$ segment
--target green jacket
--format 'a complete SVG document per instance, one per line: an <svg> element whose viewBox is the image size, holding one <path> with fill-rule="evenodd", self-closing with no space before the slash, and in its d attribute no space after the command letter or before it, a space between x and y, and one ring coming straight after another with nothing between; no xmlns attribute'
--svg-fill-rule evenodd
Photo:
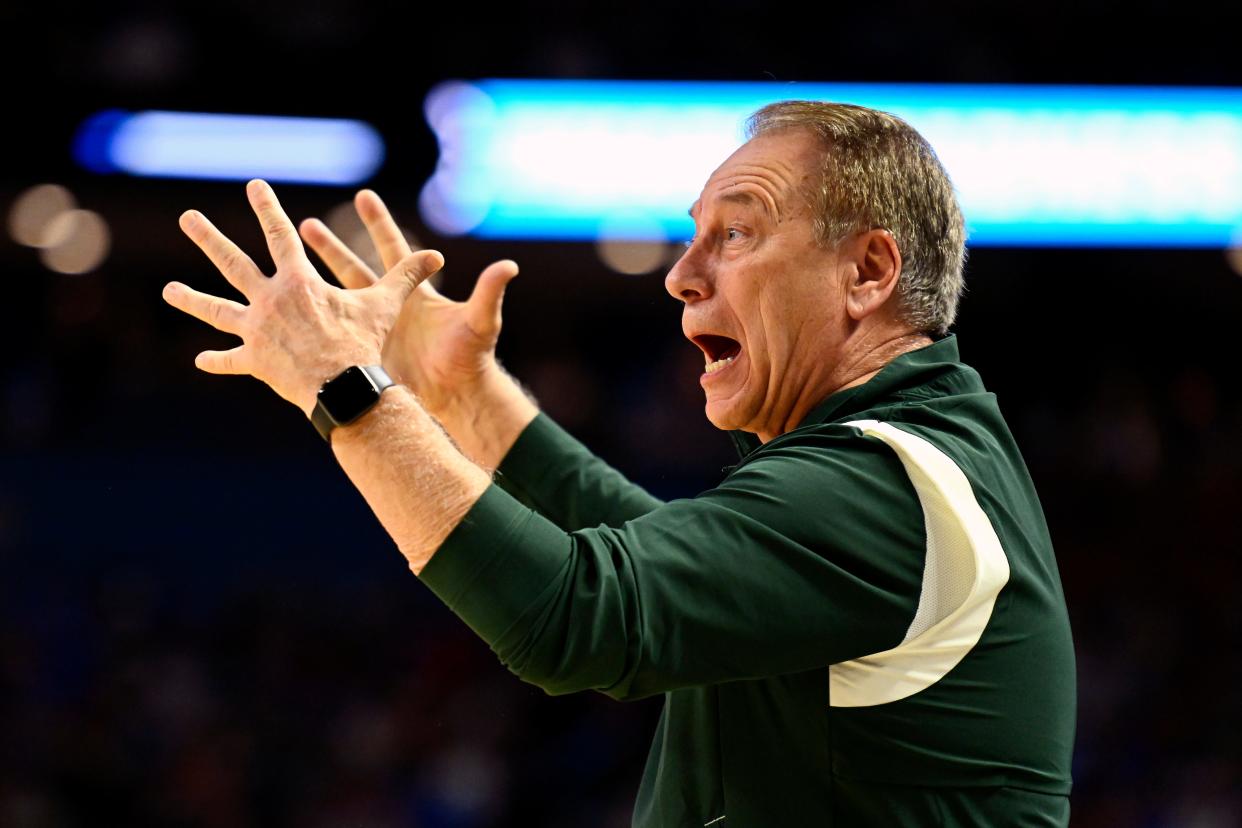
<svg viewBox="0 0 1242 828"><path fill-rule="evenodd" d="M486 641L513 673L555 695L592 688L620 700L665 693L665 704L638 794L633 825L651 828L840 826L1067 825L1075 709L1075 668L1068 619L1051 542L1033 484L995 401L949 337L894 360L869 382L828 396L797 428L763 445L749 435L734 434L743 458L717 487L690 499L662 503L630 483L542 415L524 431L500 467L498 477L422 571L421 579Z"/></svg>

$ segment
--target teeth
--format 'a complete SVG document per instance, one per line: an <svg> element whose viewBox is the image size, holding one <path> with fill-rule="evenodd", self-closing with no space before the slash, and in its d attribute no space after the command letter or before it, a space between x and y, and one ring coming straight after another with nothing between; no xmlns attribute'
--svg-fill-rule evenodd
<svg viewBox="0 0 1242 828"><path fill-rule="evenodd" d="M726 367L734 361L735 357L729 357L727 358L707 363L705 367L705 372L709 374L714 373Z"/></svg>

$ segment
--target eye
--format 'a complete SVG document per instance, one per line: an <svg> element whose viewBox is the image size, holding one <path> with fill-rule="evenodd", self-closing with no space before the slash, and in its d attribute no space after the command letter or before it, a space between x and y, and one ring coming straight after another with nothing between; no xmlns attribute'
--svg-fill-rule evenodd
<svg viewBox="0 0 1242 828"><path fill-rule="evenodd" d="M734 227L730 227L725 230L726 240L731 241L741 238L742 232L739 228Z"/></svg>

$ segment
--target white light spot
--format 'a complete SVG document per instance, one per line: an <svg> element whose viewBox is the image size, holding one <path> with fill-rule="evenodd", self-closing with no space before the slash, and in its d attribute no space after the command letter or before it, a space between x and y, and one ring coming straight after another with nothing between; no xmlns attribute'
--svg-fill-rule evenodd
<svg viewBox="0 0 1242 828"><path fill-rule="evenodd" d="M667 259L667 246L663 243L620 240L613 239L597 241L597 251L601 259L609 268L626 275L640 275L649 273L660 267Z"/></svg>
<svg viewBox="0 0 1242 828"><path fill-rule="evenodd" d="M667 237L660 223L641 211L626 211L612 214L599 226L599 238L596 244L598 253L602 261L613 270L628 275L639 275L653 272L668 260L668 246Z"/></svg>
<svg viewBox="0 0 1242 828"><path fill-rule="evenodd" d="M96 269L105 260L110 248L110 233L106 222L100 214L87 210L76 209L60 213L48 226L46 237L55 240L54 244L46 246L40 251L40 260L51 270L65 274L82 274Z"/></svg>
<svg viewBox="0 0 1242 828"><path fill-rule="evenodd" d="M73 197L66 188L55 184L42 184L30 188L20 194L11 207L8 219L9 233L17 243L30 247L46 247L47 232L54 219L77 206Z"/></svg>

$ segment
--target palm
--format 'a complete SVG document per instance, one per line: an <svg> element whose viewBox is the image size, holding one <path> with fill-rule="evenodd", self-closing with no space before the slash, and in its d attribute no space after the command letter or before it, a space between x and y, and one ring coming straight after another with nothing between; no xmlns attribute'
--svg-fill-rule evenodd
<svg viewBox="0 0 1242 828"><path fill-rule="evenodd" d="M465 303L449 300L424 281L405 301L383 347L384 367L393 378L414 390L433 414L452 396L470 388L494 363L494 351L500 328L500 307L505 285L517 272L517 266L509 260L493 263L481 273L471 296ZM313 219L303 223L301 233L308 245L317 253L340 282L347 288L363 288L375 283L380 277L321 223ZM356 207L378 251L386 271L411 252L409 246L387 209L374 193L363 190L356 199Z"/></svg>
<svg viewBox="0 0 1242 828"><path fill-rule="evenodd" d="M442 407L447 390L468 385L480 377L494 357L496 337L478 333L469 324L470 308L467 303L450 300L427 285L427 290L413 292L403 306L383 349L384 367L395 379L411 387L430 410Z"/></svg>

